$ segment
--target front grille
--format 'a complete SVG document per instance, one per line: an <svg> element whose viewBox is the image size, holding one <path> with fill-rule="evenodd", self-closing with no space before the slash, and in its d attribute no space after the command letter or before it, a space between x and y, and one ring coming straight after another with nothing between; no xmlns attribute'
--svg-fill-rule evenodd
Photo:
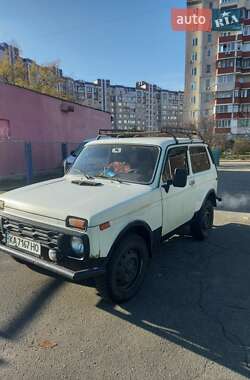
<svg viewBox="0 0 250 380"><path fill-rule="evenodd" d="M59 240L61 234L42 228L32 225L21 222L16 221L4 218L2 220L2 226L3 234L6 234L8 232L21 237L31 239L39 243L44 247L49 248L57 248Z"/></svg>

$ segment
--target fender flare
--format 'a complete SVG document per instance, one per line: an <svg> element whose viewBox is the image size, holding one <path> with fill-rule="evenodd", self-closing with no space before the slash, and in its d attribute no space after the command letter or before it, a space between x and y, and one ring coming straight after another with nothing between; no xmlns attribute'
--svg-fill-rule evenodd
<svg viewBox="0 0 250 380"><path fill-rule="evenodd" d="M117 236L110 249L107 257L110 258L111 255L115 249L119 241L124 238L127 234L131 232L137 233L144 238L148 247L150 256L152 256L152 252L154 244L154 232L152 231L150 226L145 222L140 220L137 220L130 223L121 230ZM137 232L140 231L139 233Z"/></svg>
<svg viewBox="0 0 250 380"><path fill-rule="evenodd" d="M210 189L204 198L200 208L196 213L200 211L200 210L204 205L208 199L211 199L212 202L214 207L217 207L217 203L216 198L217 200L216 194L214 189Z"/></svg>

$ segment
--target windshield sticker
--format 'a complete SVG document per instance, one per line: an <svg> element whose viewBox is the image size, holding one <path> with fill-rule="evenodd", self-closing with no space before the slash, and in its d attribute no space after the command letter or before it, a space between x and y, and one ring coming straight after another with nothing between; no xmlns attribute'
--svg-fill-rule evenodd
<svg viewBox="0 0 250 380"><path fill-rule="evenodd" d="M121 153L122 151L122 149L120 148L113 148L112 151L112 153Z"/></svg>

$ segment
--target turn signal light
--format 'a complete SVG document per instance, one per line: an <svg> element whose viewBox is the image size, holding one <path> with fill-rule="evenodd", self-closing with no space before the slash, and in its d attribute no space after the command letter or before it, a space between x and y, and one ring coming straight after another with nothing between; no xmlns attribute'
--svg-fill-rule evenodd
<svg viewBox="0 0 250 380"><path fill-rule="evenodd" d="M4 208L4 201L2 200L0 200L0 210L3 210Z"/></svg>
<svg viewBox="0 0 250 380"><path fill-rule="evenodd" d="M78 217L74 217L68 216L66 220L66 226L75 228L83 230L86 230L88 225L88 223L86 219L76 218Z"/></svg>
<svg viewBox="0 0 250 380"><path fill-rule="evenodd" d="M108 220L107 222L100 224L99 227L101 231L108 229L110 227L110 223Z"/></svg>

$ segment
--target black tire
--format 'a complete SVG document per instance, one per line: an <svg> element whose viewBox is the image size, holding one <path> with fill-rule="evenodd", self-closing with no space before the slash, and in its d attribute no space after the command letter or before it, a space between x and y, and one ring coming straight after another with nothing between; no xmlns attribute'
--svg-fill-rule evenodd
<svg viewBox="0 0 250 380"><path fill-rule="evenodd" d="M214 207L212 202L208 199L197 213L191 223L191 233L194 239L199 240L203 240L207 238L209 233L213 225L214 217Z"/></svg>
<svg viewBox="0 0 250 380"><path fill-rule="evenodd" d="M136 295L140 288L144 279L148 265L149 259L149 254L147 246L143 238L135 234L128 235L119 242L113 252L107 265L106 275L96 278L96 287L101 297L115 303L121 303L127 301Z"/></svg>

